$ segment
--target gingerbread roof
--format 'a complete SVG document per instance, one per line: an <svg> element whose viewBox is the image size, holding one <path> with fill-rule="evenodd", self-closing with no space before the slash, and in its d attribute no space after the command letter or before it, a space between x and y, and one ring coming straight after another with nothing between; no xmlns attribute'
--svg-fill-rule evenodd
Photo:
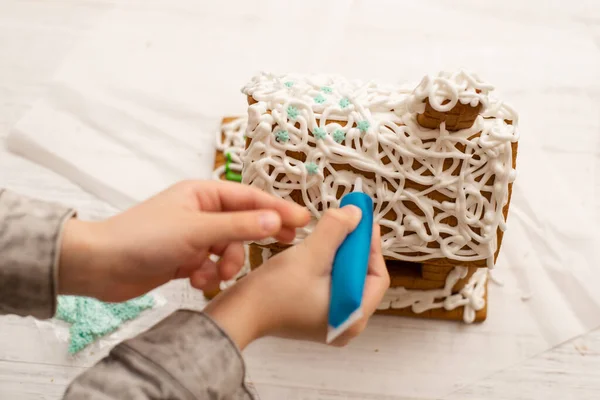
<svg viewBox="0 0 600 400"><path fill-rule="evenodd" d="M426 260L451 260L461 263L483 261L482 266L493 266L505 221L511 183L515 178L514 162L518 136L516 132L517 116L511 107L490 97L493 87L471 73L460 71L453 74L444 73L425 77L415 89L406 86L350 81L340 77L260 74L242 89L249 99L246 151L241 154L243 182L306 206L317 220L327 208L337 207L342 196L350 191L357 176L363 176L363 189L374 198L375 218L383 228L382 248L387 258L419 262ZM311 232L314 222L298 234L298 241Z"/></svg>

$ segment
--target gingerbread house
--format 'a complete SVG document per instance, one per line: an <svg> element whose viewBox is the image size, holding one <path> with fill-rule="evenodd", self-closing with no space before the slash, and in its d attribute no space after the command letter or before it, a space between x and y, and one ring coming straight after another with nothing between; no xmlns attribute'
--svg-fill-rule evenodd
<svg viewBox="0 0 600 400"><path fill-rule="evenodd" d="M375 220L382 226L382 247L391 278L391 285L378 312L389 314L463 320L469 322L485 320L487 307L487 271L494 266L502 241L515 171L518 136L516 131L517 115L509 105L490 97L493 87L467 71L426 77L415 87L352 81L337 77L260 74L242 89L249 103L247 116L225 120L219 133L215 177L236 180L307 207L314 217L312 223L298 232L297 242L307 236L326 209L338 206L341 197L351 191L356 177L362 177L364 191L373 198ZM288 246L270 240L250 244L249 259L251 268L257 268L272 255L284 250Z"/></svg>

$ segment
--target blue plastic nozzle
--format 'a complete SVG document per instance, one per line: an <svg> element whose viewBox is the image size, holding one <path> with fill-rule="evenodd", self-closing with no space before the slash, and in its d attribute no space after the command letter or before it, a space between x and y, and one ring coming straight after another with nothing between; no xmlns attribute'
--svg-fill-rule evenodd
<svg viewBox="0 0 600 400"><path fill-rule="evenodd" d="M373 223L373 201L369 196L362 192L362 178L357 178L353 191L342 198L340 206L353 205L361 209L362 215L361 220L355 230L349 234L337 251L334 261L332 271L330 305L329 309L327 343L331 342L363 316L361 307L365 281L367 276Z"/></svg>

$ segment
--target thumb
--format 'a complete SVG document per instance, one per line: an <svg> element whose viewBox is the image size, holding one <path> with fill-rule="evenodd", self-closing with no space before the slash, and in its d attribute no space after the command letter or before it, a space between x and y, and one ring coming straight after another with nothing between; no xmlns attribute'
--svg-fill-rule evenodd
<svg viewBox="0 0 600 400"><path fill-rule="evenodd" d="M251 211L210 213L202 213L198 219L194 227L192 236L193 245L199 248L210 246L215 243L224 242L260 240L276 235L281 229L282 223L280 215L277 212L269 210L255 210Z"/></svg>
<svg viewBox="0 0 600 400"><path fill-rule="evenodd" d="M332 260L337 250L341 245L345 238L356 228L360 221L362 215L361 210L357 207L351 205L338 209L330 209L325 212L310 236L305 239L304 243L310 249L311 253L319 259Z"/></svg>
<svg viewBox="0 0 600 400"><path fill-rule="evenodd" d="M368 269L368 275L365 284L363 296L363 307L367 316L372 315L376 310L386 292L390 285L390 278L382 252L381 243L381 233L379 224L374 224L371 246L371 251Z"/></svg>

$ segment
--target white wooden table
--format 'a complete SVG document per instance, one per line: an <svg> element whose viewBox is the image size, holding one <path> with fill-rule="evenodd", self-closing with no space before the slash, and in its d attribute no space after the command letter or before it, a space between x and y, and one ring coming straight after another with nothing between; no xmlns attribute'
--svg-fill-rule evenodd
<svg viewBox="0 0 600 400"><path fill-rule="evenodd" d="M0 5L0 142L4 140L10 127L30 108L34 100L43 94L53 74L60 65L78 37L98 18L111 7L112 0L1 0ZM527 360L460 389L445 398L451 399L600 399L600 333L599 329ZM38 345L33 353L32 341L44 343L44 335L49 334L29 319L4 317L0 319L0 399L58 399L69 381L103 354L98 354L90 359L82 361L66 360L61 351ZM8 153L0 147L0 185L28 195L40 197L54 201L67 201L89 216L104 216L114 211L109 205L88 194L58 175ZM281 399L293 392L295 399L317 398L332 399L365 398L359 393L322 391L317 386L290 391L284 384L278 385L276 377L260 387L263 399ZM573 11L573 18L577 18L595 39L596 44L600 49L600 21L596 1L592 0ZM173 295L184 297L194 295L180 288Z"/></svg>

